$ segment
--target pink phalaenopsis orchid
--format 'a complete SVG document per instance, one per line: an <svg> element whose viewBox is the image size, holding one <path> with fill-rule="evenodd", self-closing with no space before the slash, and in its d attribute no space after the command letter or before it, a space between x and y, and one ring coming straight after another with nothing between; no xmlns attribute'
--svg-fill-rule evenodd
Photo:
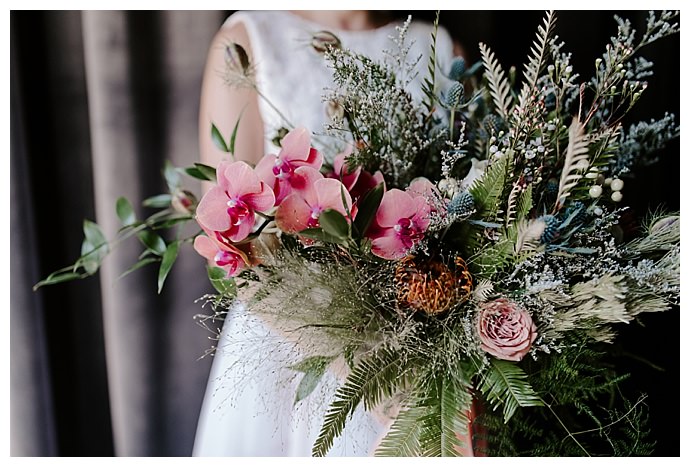
<svg viewBox="0 0 690 467"><path fill-rule="evenodd" d="M280 205L286 197L295 191L301 191L307 188L308 183L296 169L303 167L310 167L316 170L320 169L323 163L323 156L311 146L311 137L309 131L304 128L298 128L289 132L281 141L281 149L278 155L268 154L258 163L255 169L258 176L263 181L272 189L275 195L275 204Z"/></svg>
<svg viewBox="0 0 690 467"><path fill-rule="evenodd" d="M228 276L234 276L240 273L249 263L248 259L244 252L233 246L226 243L222 243L204 235L200 235L195 238L194 245L194 249L214 266L220 267L226 271Z"/></svg>
<svg viewBox="0 0 690 467"><path fill-rule="evenodd" d="M425 196L418 192L405 192L398 189L391 189L384 194L373 223L366 235L372 239L372 253L384 259L395 260L404 257L410 249L421 241L430 223L430 215L433 210L433 206Z"/></svg>
<svg viewBox="0 0 690 467"><path fill-rule="evenodd" d="M300 167L294 172L298 175L304 177L308 182L304 190L290 194L285 198L276 211L276 225L283 231L289 233L297 233L305 229L319 227L318 217L325 209L333 209L346 216L348 210L352 210L352 199L342 183L336 179L325 178L316 170L310 167Z"/></svg>
<svg viewBox="0 0 690 467"><path fill-rule="evenodd" d="M274 206L275 198L273 191L262 181L247 163L239 161L233 163L221 162L217 169L217 185L210 189L199 203L196 212L198 222L204 227L231 242L237 242L246 238L252 231L255 224L255 213L268 211Z"/></svg>

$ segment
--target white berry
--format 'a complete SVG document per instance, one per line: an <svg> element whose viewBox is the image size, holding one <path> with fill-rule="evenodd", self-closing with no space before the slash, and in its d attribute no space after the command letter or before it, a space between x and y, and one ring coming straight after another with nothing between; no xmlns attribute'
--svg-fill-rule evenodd
<svg viewBox="0 0 690 467"><path fill-rule="evenodd" d="M611 185L610 186L611 188L614 192L621 191L624 185L624 184L623 180L619 179L615 179L611 181Z"/></svg>
<svg viewBox="0 0 690 467"><path fill-rule="evenodd" d="M602 187L598 185L593 185L589 190L589 194L591 198L596 198L600 197L603 191Z"/></svg>
<svg viewBox="0 0 690 467"><path fill-rule="evenodd" d="M619 191L614 191L611 195L611 197L612 201L616 202L620 202L621 201L623 196L621 192Z"/></svg>

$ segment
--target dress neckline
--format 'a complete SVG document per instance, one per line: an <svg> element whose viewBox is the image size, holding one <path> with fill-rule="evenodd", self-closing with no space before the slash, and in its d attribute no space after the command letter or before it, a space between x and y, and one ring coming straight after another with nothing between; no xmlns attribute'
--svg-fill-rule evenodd
<svg viewBox="0 0 690 467"><path fill-rule="evenodd" d="M295 21L300 22L310 27L320 31L327 31L337 35L373 35L383 31L387 31L393 29L397 26L402 25L402 22L395 20L390 21L387 23L373 28L363 29L347 29L328 27L315 21L296 14L288 10L278 10L277 12L281 13Z"/></svg>

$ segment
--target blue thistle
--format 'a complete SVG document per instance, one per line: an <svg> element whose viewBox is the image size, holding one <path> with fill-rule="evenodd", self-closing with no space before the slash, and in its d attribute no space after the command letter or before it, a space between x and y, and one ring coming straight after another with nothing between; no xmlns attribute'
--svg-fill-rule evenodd
<svg viewBox="0 0 690 467"><path fill-rule="evenodd" d="M466 64L464 58L460 57L457 57L453 59L450 70L449 75L448 75L450 79L455 81L459 81L466 69Z"/></svg>
<svg viewBox="0 0 690 467"><path fill-rule="evenodd" d="M549 179L546 184L545 189L545 193L547 196L551 198L556 196L558 192L559 184L557 180L553 179Z"/></svg>
<svg viewBox="0 0 690 467"><path fill-rule="evenodd" d="M474 201L473 197L469 191L464 191L454 196L448 205L447 209L450 214L461 216L470 213L474 208Z"/></svg>
<svg viewBox="0 0 690 467"><path fill-rule="evenodd" d="M496 135L503 127L503 122L501 118L496 115L492 114L487 114L482 121L482 125L485 130L490 134Z"/></svg>
<svg viewBox="0 0 690 467"><path fill-rule="evenodd" d="M571 225L575 225L580 224L584 221L587 215L585 205L580 201L575 201L566 209L564 215L564 219L567 219L577 211L573 218L570 222Z"/></svg>
<svg viewBox="0 0 690 467"><path fill-rule="evenodd" d="M444 103L446 107L453 109L457 107L461 103L464 96L464 89L463 85L455 81L450 87L446 93L444 99Z"/></svg>
<svg viewBox="0 0 690 467"><path fill-rule="evenodd" d="M541 243L545 244L549 244L553 242L559 235L559 230L560 220L556 216L552 215L543 215L539 219L545 222L545 228L540 238Z"/></svg>

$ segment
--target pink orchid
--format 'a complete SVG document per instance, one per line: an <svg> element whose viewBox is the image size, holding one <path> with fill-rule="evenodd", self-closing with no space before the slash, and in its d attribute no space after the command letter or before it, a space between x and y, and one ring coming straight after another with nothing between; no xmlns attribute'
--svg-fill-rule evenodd
<svg viewBox="0 0 690 467"><path fill-rule="evenodd" d="M269 154L260 160L255 169L257 174L274 192L277 205L281 204L284 199L294 191L303 191L309 184L295 171L300 167L306 166L319 170L323 163L323 157L317 150L310 146L311 138L308 130L304 128L297 128L288 133L281 142L281 149L278 155Z"/></svg>
<svg viewBox="0 0 690 467"><path fill-rule="evenodd" d="M372 253L384 259L395 260L404 257L411 248L422 240L430 222L429 215L433 209L423 196L416 196L398 189L391 189L384 194L373 223L366 235L372 239Z"/></svg>
<svg viewBox="0 0 690 467"><path fill-rule="evenodd" d="M352 210L352 199L342 183L337 180L323 177L317 170L310 167L300 167L294 172L310 181L304 190L290 194L285 198L276 211L276 225L283 231L289 233L296 233L308 228L319 227L318 217L325 209L333 209L346 216L346 210ZM345 198L345 205L342 203Z"/></svg>
<svg viewBox="0 0 690 467"><path fill-rule="evenodd" d="M194 244L194 248L200 255L204 257L213 265L221 268L226 271L228 276L235 276L244 268L249 264L248 259L244 252L231 245L222 243L203 235L200 235L195 238Z"/></svg>
<svg viewBox="0 0 690 467"><path fill-rule="evenodd" d="M356 167L353 172L348 171L346 164L346 158L352 153L353 149L352 145L348 145L344 151L336 156L333 163L334 171L326 175L330 178L334 178L340 180L345 186L354 200L359 198L373 188L384 181L382 173L378 171L373 175L366 171L360 166Z"/></svg>
<svg viewBox="0 0 690 467"><path fill-rule="evenodd" d="M412 181L405 191L414 197L423 197L430 206L431 212L444 212L446 209L446 204L443 197L434 184L424 177L418 177Z"/></svg>
<svg viewBox="0 0 690 467"><path fill-rule="evenodd" d="M221 162L217 169L217 185L207 192L200 202L196 210L197 220L202 226L231 242L237 242L246 238L252 232L255 222L255 212L267 211L273 207L275 200L272 190L261 180L247 163L240 161L235 163Z"/></svg>

